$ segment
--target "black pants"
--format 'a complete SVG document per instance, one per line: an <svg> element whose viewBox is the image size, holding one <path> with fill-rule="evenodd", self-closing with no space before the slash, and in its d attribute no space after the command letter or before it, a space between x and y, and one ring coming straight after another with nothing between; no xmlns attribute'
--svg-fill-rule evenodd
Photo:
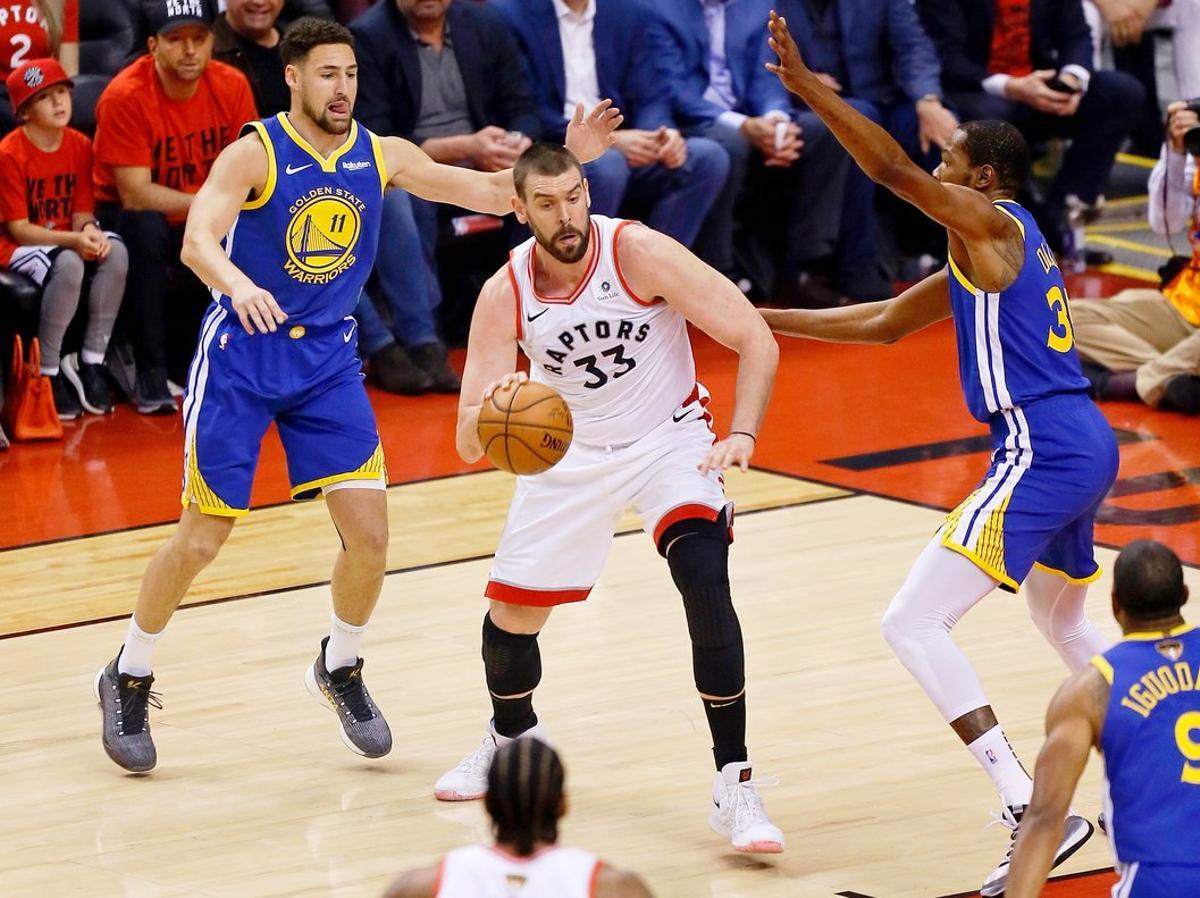
<svg viewBox="0 0 1200 898"><path fill-rule="evenodd" d="M164 369L174 382L184 384L189 363L194 352L203 312L212 300L210 290L179 260L184 226L170 224L162 212L126 210L110 205L98 210L103 226L121 234L129 252L129 270L126 292L115 331L131 344L138 369Z"/></svg>

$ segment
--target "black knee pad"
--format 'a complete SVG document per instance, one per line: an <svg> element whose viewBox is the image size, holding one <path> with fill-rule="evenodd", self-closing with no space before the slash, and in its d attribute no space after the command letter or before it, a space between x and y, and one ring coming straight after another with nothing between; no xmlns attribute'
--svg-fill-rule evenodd
<svg viewBox="0 0 1200 898"><path fill-rule="evenodd" d="M482 655L488 689L493 695L500 696L519 695L533 690L539 684L542 672L537 634L512 634L497 627L488 613L484 618L482 634Z"/></svg>
<svg viewBox="0 0 1200 898"><path fill-rule="evenodd" d="M682 595L693 649L693 667L697 689L704 694L722 697L737 695L744 689L744 650L739 621L732 603L728 573L728 527L723 513L716 521L689 519L674 524L664 533L661 541L674 582Z"/></svg>

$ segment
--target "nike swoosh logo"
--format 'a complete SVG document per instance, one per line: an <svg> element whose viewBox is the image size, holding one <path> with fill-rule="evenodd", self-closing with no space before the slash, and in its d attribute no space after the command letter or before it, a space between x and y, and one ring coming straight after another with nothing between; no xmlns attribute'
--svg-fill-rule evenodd
<svg viewBox="0 0 1200 898"><path fill-rule="evenodd" d="M285 169L286 174L291 175L302 171L311 167L313 163L310 163L305 165L294 167L292 165L288 164Z"/></svg>
<svg viewBox="0 0 1200 898"><path fill-rule="evenodd" d="M692 410L688 409L677 415L672 415L672 420L677 423L690 414Z"/></svg>
<svg viewBox="0 0 1200 898"><path fill-rule="evenodd" d="M722 703L717 703L709 702L709 707L713 709L717 709L731 706L736 703L736 700L728 702Z"/></svg>
<svg viewBox="0 0 1200 898"><path fill-rule="evenodd" d="M350 340L354 332L354 325L348 331L343 334L343 339L344 343L348 343Z"/></svg>
<svg viewBox="0 0 1200 898"><path fill-rule="evenodd" d="M535 315L527 315L527 321L532 322L543 315L547 313L550 309L544 309Z"/></svg>

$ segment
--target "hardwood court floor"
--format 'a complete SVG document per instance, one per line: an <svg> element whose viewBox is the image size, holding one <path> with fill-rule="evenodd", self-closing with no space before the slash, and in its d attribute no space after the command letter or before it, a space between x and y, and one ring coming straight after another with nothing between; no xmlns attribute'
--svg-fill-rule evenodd
<svg viewBox="0 0 1200 898"><path fill-rule="evenodd" d="M542 636L545 673L537 708L566 760L572 806L563 838L644 873L659 895L671 898L818 898L849 891L881 898L929 898L973 888L1004 850L1007 832L982 829L996 797L878 635L878 615L940 516L934 511L760 474L730 476L730 493L758 512L739 514L732 575L748 646L751 746L758 774L781 779L763 794L789 845L779 858L755 860L733 854L705 825L712 764L702 709L694 696L682 609L664 566L643 534L618 536L605 573L588 603L559 609ZM4 895L115 898L318 896L361 898L377 895L395 872L487 834L480 804L439 804L430 796L433 779L478 743L488 714L477 650L487 557L391 573L364 652L369 683L393 725L397 747L389 757L370 763L342 747L333 718L305 694L300 680L327 622L328 589L312 585L179 612L160 647L157 672L166 707L154 717L161 767L148 777L125 776L102 755L90 684L92 673L120 644L124 621L102 622L3 640L0 651L8 675L0 782L9 812L0 819L0 890ZM1020 753L1033 760L1044 705L1065 672L1029 624L1019 599L999 593L967 616L958 631ZM477 486L482 503L495 502L497 475L471 475L416 487L444 491L447 505ZM253 544L261 557L297 559L281 538L265 544L248 528L235 532L230 555ZM1096 838L1065 866L1066 873L1108 866L1108 848ZM407 549L415 559L438 555L431 526L408 533ZM1098 764L1092 763L1077 799L1081 811L1098 811ZM1109 633L1103 580L1092 593L1092 612ZM461 553L469 557L479 545L464 526ZM242 570L242 591L255 590L255 571Z"/></svg>

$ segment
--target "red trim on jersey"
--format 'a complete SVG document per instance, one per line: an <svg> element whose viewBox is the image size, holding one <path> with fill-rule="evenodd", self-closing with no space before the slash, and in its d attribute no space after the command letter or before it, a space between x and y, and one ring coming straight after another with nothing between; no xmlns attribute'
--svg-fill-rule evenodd
<svg viewBox="0 0 1200 898"><path fill-rule="evenodd" d="M695 402L699 402L702 410L701 418L703 419L712 431L713 415L707 410L711 397L707 396L701 397L699 384L695 384L692 390L684 400L680 403L680 407L683 408L688 406ZM716 441L714 432L714 443Z"/></svg>
<svg viewBox="0 0 1200 898"><path fill-rule="evenodd" d="M652 306L660 302L664 301L660 296L650 301L643 300L631 289L623 275L620 263L618 250L621 231L628 225L640 225L640 222L626 220L619 223L614 231L612 249L615 271L624 291L637 303L644 306Z"/></svg>
<svg viewBox="0 0 1200 898"><path fill-rule="evenodd" d="M506 266L511 287L514 295L515 315L515 323L516 339L519 341L523 339L522 312L522 308L521 295L512 261L512 251L509 255L509 260Z"/></svg>
<svg viewBox="0 0 1200 898"><path fill-rule="evenodd" d="M595 864L589 880L588 893L589 898L597 898L597 890L599 875L601 870L604 865L603 861L598 859Z"/></svg>
<svg viewBox="0 0 1200 898"><path fill-rule="evenodd" d="M593 587L570 589L541 589L515 586L490 579L484 593L487 598L512 604L535 607L545 607L586 600Z"/></svg>
<svg viewBox="0 0 1200 898"><path fill-rule="evenodd" d="M432 898L438 898L444 874L444 870L447 862L447 857L444 855L438 865L431 894Z"/></svg>
<svg viewBox="0 0 1200 898"><path fill-rule="evenodd" d="M691 518L701 518L712 522L717 520L720 515L720 511L699 503L688 503L676 507L668 511L659 521L655 528L653 539L656 546L660 543L664 532L675 523Z"/></svg>
<svg viewBox="0 0 1200 898"><path fill-rule="evenodd" d="M598 243L598 229L594 222L590 226L590 249L592 257L584 275L571 295L565 298L559 297L546 297L539 293L536 287L535 270L535 264L536 244L529 253L529 277L531 290L535 298L540 302L552 304L572 304L580 295L587 286L598 267L601 253Z"/></svg>

